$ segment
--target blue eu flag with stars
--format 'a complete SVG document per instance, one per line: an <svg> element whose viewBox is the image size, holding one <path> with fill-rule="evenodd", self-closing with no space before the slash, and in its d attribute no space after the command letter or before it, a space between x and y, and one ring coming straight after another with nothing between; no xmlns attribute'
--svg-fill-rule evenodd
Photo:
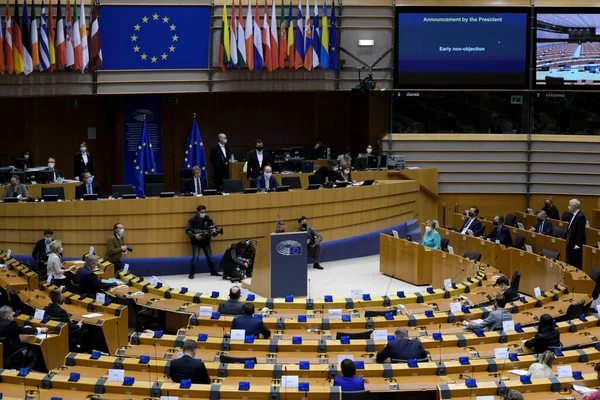
<svg viewBox="0 0 600 400"><path fill-rule="evenodd" d="M182 169L189 169L197 166L201 168L201 177L204 178L205 182L208 182L205 153L203 142L200 133L195 114L194 115L193 126L188 139Z"/></svg>
<svg viewBox="0 0 600 400"><path fill-rule="evenodd" d="M145 180L145 175L156 173L156 165L149 134L148 132L146 120L144 119L142 132L133 163L134 173L134 183L137 197L143 197L145 194L144 184Z"/></svg>
<svg viewBox="0 0 600 400"><path fill-rule="evenodd" d="M210 36L210 6L102 6L102 23L105 28L102 33L103 70L191 69L208 69L208 51Z"/></svg>

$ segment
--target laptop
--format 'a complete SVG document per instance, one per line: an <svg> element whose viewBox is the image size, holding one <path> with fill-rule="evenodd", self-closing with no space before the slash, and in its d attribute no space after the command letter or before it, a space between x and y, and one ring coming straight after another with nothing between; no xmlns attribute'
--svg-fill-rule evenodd
<svg viewBox="0 0 600 400"><path fill-rule="evenodd" d="M16 203L20 200L16 197L7 197L3 199L3 202L8 203Z"/></svg>
<svg viewBox="0 0 600 400"><path fill-rule="evenodd" d="M216 189L207 189L202 192L203 196L214 196L218 194Z"/></svg>
<svg viewBox="0 0 600 400"><path fill-rule="evenodd" d="M258 189L256 188L245 188L244 190L244 194L252 194L257 193Z"/></svg>
<svg viewBox="0 0 600 400"><path fill-rule="evenodd" d="M309 184L309 186L305 189L308 190L318 190L321 186L321 184Z"/></svg>
<svg viewBox="0 0 600 400"><path fill-rule="evenodd" d="M344 188L348 186L349 182L338 182L340 183L336 183L336 188Z"/></svg>
<svg viewBox="0 0 600 400"><path fill-rule="evenodd" d="M283 185L276 187L275 191L278 192L285 192L289 191L290 187L289 185Z"/></svg>
<svg viewBox="0 0 600 400"><path fill-rule="evenodd" d="M137 198L136 194L132 193L130 194L124 194L122 195L122 199L135 199Z"/></svg>
<svg viewBox="0 0 600 400"><path fill-rule="evenodd" d="M170 198L174 197L175 193L176 192L171 191L169 192L160 192L159 198Z"/></svg>
<svg viewBox="0 0 600 400"><path fill-rule="evenodd" d="M96 200L98 199L98 195L97 193L87 194L87 193L83 195L83 200Z"/></svg>
<svg viewBox="0 0 600 400"><path fill-rule="evenodd" d="M375 182L375 180L373 179L368 179L370 180L365 180L362 185L363 186L370 186L374 184Z"/></svg>
<svg viewBox="0 0 600 400"><path fill-rule="evenodd" d="M56 194L47 194L43 196L44 203L45 202L56 202L59 200L59 196Z"/></svg>

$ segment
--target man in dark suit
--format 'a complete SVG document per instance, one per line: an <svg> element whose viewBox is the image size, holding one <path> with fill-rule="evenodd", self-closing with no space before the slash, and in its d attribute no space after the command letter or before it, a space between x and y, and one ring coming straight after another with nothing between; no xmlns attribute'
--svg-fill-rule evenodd
<svg viewBox="0 0 600 400"><path fill-rule="evenodd" d="M256 183L256 187L258 191L271 191L276 189L279 185L276 179L272 174L272 168L269 166L264 166L264 174L258 176Z"/></svg>
<svg viewBox="0 0 600 400"><path fill-rule="evenodd" d="M39 271L45 268L48 259L48 255L50 252L50 245L53 240L53 231L47 228L44 232L44 238L37 241L33 251L32 256L37 264L38 271Z"/></svg>
<svg viewBox="0 0 600 400"><path fill-rule="evenodd" d="M483 225L478 218L479 210L477 207L473 206L470 209L468 214L469 218L465 220L460 232L464 234L468 234L469 229L473 232L473 236L478 237L482 235L483 231Z"/></svg>
<svg viewBox="0 0 600 400"><path fill-rule="evenodd" d="M189 339L184 341L182 350L184 355L181 358L171 361L170 366L169 375L173 382L179 383L183 380L189 379L192 384L211 384L211 380L204 363L200 360L195 358L196 352L196 341Z"/></svg>
<svg viewBox="0 0 600 400"><path fill-rule="evenodd" d="M540 210L537 214L537 223L528 230L535 232L546 235L552 235L553 228L551 221L547 220L547 214L545 210Z"/></svg>
<svg viewBox="0 0 600 400"><path fill-rule="evenodd" d="M423 348L421 342L417 339L412 340L410 339L406 328L397 328L395 332L396 340L388 342L384 349L378 352L376 358L377 362L382 363L389 358L392 359L404 360L423 359L427 358L427 354Z"/></svg>
<svg viewBox="0 0 600 400"><path fill-rule="evenodd" d="M84 194L97 194L100 198L100 187L95 181L94 183L93 177L90 172L83 172L82 177L83 183L75 188L75 198L80 199L84 197Z"/></svg>
<svg viewBox="0 0 600 400"><path fill-rule="evenodd" d="M513 243L512 238L510 234L510 230L504 225L504 215L496 215L493 220L494 229L485 238L492 241L496 241L505 246L512 247Z"/></svg>
<svg viewBox="0 0 600 400"><path fill-rule="evenodd" d="M262 320L253 317L255 309L253 303L245 303L242 307L243 315L238 317L234 318L232 322L231 329L240 329L245 330L245 335L250 336L259 337L259 333L266 339L270 337L271 333Z"/></svg>
<svg viewBox="0 0 600 400"><path fill-rule="evenodd" d="M248 179L255 179L262 175L262 172L267 165L271 165L272 160L270 154L264 151L264 147L262 139L256 139L256 149L249 152L246 157L247 161L247 173Z"/></svg>
<svg viewBox="0 0 600 400"><path fill-rule="evenodd" d="M205 206L200 204L197 208L197 214L189 220L185 231L187 236L190 237L193 253L189 271L189 279L194 279L197 261L201 250L204 252L208 266L211 272L211 276L223 276L216 271L212 255L211 243L211 235L210 231L215 225L212 219L207 215Z"/></svg>
<svg viewBox="0 0 600 400"><path fill-rule="evenodd" d="M56 163L54 158L53 157L49 157L47 167L48 165L48 170L50 174L49 177L49 181L51 182L55 182L63 178L62 172L58 169L56 167Z"/></svg>
<svg viewBox="0 0 600 400"><path fill-rule="evenodd" d="M2 340L3 350L3 368L9 369L12 368L19 368L21 365L12 365L18 363L25 358L26 348L21 342L19 334L32 335L48 332L48 328L33 328L29 326L20 327L13 319L13 311L11 307L7 306L0 307L0 337L4 339ZM11 358L12 355L20 349L23 349L23 353L15 358Z"/></svg>
<svg viewBox="0 0 600 400"><path fill-rule="evenodd" d="M203 191L208 188L206 181L201 175L201 168L198 166L194 166L192 170L193 170L193 176L185 181L184 182L181 192L184 193L189 193L202 194Z"/></svg>
<svg viewBox="0 0 600 400"><path fill-rule="evenodd" d="M223 179L229 179L229 169L228 165L231 153L227 144L227 138L225 134L221 133L218 136L218 143L211 148L209 159L212 165L214 174L214 183L218 189L222 189Z"/></svg>
<svg viewBox="0 0 600 400"><path fill-rule="evenodd" d="M78 269L75 275L75 283L80 285L80 290L82 294L84 293L88 297L95 298L97 293L117 285L117 283L108 283L101 281L93 271L98 265L98 257L94 255L89 255L86 259L83 267Z"/></svg>
<svg viewBox="0 0 600 400"><path fill-rule="evenodd" d="M243 314L242 305L239 301L241 294L240 288L238 286L234 286L230 288L229 299L225 302L219 304L218 312L223 315L230 316L238 316Z"/></svg>
<svg viewBox="0 0 600 400"><path fill-rule="evenodd" d="M49 297L52 302L44 308L45 314L50 320L66 323L69 329L69 345L70 351L75 351L79 350L79 347L83 333L83 328L82 330L83 322L81 319L78 323L73 322L69 317L69 313L60 306L64 303L64 298L60 290L54 290L49 293Z"/></svg>
<svg viewBox="0 0 600 400"><path fill-rule="evenodd" d="M582 268L582 249L586 242L585 230L586 226L586 218L580 209L580 201L576 199L570 199L568 209L573 215L566 231L567 247L567 259L568 263L581 270Z"/></svg>

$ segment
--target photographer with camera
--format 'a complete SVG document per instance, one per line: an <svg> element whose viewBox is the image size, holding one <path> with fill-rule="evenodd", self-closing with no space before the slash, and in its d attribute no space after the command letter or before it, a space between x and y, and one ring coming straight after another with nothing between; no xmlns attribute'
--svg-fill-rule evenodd
<svg viewBox="0 0 600 400"><path fill-rule="evenodd" d="M121 260L122 255L127 254L133 251L133 249L125 244L123 235L125 231L123 225L120 223L116 223L113 228L113 235L107 239L107 249L105 259L115 265L115 271L118 271L124 268L124 266Z"/></svg>
<svg viewBox="0 0 600 400"><path fill-rule="evenodd" d="M210 243L212 236L216 236L223 233L222 229L218 230L212 219L207 215L205 206L200 204L197 208L197 214L189 220L185 232L190 237L193 253L189 273L189 279L194 279L197 261L198 261L200 250L204 252L208 266L211 272L211 276L223 276L216 271L212 255L212 251Z"/></svg>
<svg viewBox="0 0 600 400"><path fill-rule="evenodd" d="M252 277L253 263L256 250L256 241L252 240L244 240L230 245L223 255L220 264L220 266L223 272L223 279L230 279L232 283L237 281L240 282L247 277Z"/></svg>

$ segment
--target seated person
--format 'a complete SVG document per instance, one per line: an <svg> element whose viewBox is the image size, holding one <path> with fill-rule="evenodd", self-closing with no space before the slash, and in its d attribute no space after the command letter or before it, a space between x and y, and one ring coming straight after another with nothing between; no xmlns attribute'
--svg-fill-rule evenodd
<svg viewBox="0 0 600 400"><path fill-rule="evenodd" d="M100 197L101 192L100 191L100 187L94 180L94 178L90 172L88 170L82 174L82 184L78 185L75 189L75 199L82 199L84 196L84 194L96 194Z"/></svg>
<svg viewBox="0 0 600 400"><path fill-rule="evenodd" d="M60 306L64 303L64 298L60 290L54 290L50 292L49 297L52 302L44 308L45 316L48 316L50 320L61 322L68 324L69 331L74 332L78 330L78 334L69 335L69 345L70 351L77 351L79 343L84 330L80 330L83 324L82 320L75 324L69 317L69 313Z"/></svg>
<svg viewBox="0 0 600 400"><path fill-rule="evenodd" d="M201 167L197 166L192 167L193 175L191 178L185 180L181 189L182 193L193 193L198 195L202 193L205 189L209 189L206 181L201 175Z"/></svg>
<svg viewBox="0 0 600 400"><path fill-rule="evenodd" d="M56 167L56 163L54 158L53 157L49 157L47 167L48 165L48 170L50 173L50 177L49 177L51 182L55 182L59 181L62 182L63 178L62 172L58 169Z"/></svg>
<svg viewBox="0 0 600 400"><path fill-rule="evenodd" d="M267 191L275 190L279 185L276 179L273 175L271 166L268 165L264 167L264 174L259 175L256 179L256 187L258 191Z"/></svg>
<svg viewBox="0 0 600 400"><path fill-rule="evenodd" d="M237 316L242 315L242 303L238 302L241 296L241 291L238 286L234 286L230 288L228 300L219 304L218 311L221 315L230 316Z"/></svg>
<svg viewBox="0 0 600 400"><path fill-rule="evenodd" d="M350 169L352 165L352 159L350 155L350 147L346 146L344 154L341 155L337 157L337 161L339 165L339 167L343 169L347 168Z"/></svg>
<svg viewBox="0 0 600 400"><path fill-rule="evenodd" d="M211 384L211 380L204 363L200 360L195 358L196 352L196 341L189 339L184 341L182 348L183 355L181 358L171 361L170 364L169 376L173 382L179 383L183 380L189 379L192 384Z"/></svg>
<svg viewBox="0 0 600 400"><path fill-rule="evenodd" d="M10 182L6 187L3 195L3 199L10 197L16 197L23 201L27 199L28 195L27 189L25 185L20 183L20 177L17 175L12 175Z"/></svg>
<svg viewBox="0 0 600 400"><path fill-rule="evenodd" d="M50 246L50 253L48 257L47 268L47 272L49 276L52 276L54 284L58 286L68 286L68 280L66 276L65 277L65 272L73 272L76 268L74 264L66 270L62 268L62 262L60 256L63 253L62 242L57 240L52 242Z"/></svg>
<svg viewBox="0 0 600 400"><path fill-rule="evenodd" d="M545 199L545 204L542 210L546 212L548 218L556 220L559 220L560 218L558 209L553 204L553 199L552 197L548 197L546 198Z"/></svg>
<svg viewBox="0 0 600 400"><path fill-rule="evenodd" d="M408 330L402 327L396 329L395 334L396 340L388 342L384 349L383 349L377 353L376 359L378 363L382 363L389 358L395 360L412 360L427 359L427 354L421 343L418 339L409 339Z"/></svg>
<svg viewBox="0 0 600 400"><path fill-rule="evenodd" d="M346 182L353 183L350 166L349 165L340 170L335 171L333 175L335 176L335 183L341 183Z"/></svg>
<svg viewBox="0 0 600 400"><path fill-rule="evenodd" d="M255 308L253 303L245 303L242 307L243 315L238 317L234 318L232 322L231 329L241 329L245 330L245 336L253 336L257 338L261 335L266 339L270 337L271 333L262 320L253 317L254 312Z"/></svg>
<svg viewBox="0 0 600 400"><path fill-rule="evenodd" d="M490 312L487 318L478 323L471 323L467 320L463 321L463 323L468 329L472 330L487 329L489 331L503 331L503 322L508 321L512 321L512 314L504 308L506 304L506 298L502 295L497 295L494 302L494 310Z"/></svg>
<svg viewBox="0 0 600 400"><path fill-rule="evenodd" d="M276 229L274 232L275 233L285 233L286 231L286 226L285 221L280 220L277 224Z"/></svg>
<svg viewBox="0 0 600 400"><path fill-rule="evenodd" d="M496 280L496 284L502 292L502 294L505 298L508 303L516 301L520 298L518 291L510 286L508 278L505 276L501 276Z"/></svg>
<svg viewBox="0 0 600 400"><path fill-rule="evenodd" d="M98 265L98 257L94 255L89 255L84 262L84 266L78 269L75 275L74 282L80 286L81 294L86 294L86 296L95 299L97 293L118 285L114 282L109 283L101 281L93 271Z"/></svg>
<svg viewBox="0 0 600 400"><path fill-rule="evenodd" d="M44 238L37 241L33 251L32 256L37 264L38 272L46 267L47 260L50 253L50 245L53 240L53 231L47 228L44 232Z"/></svg>
<svg viewBox="0 0 600 400"><path fill-rule="evenodd" d="M555 328L553 318L548 314L543 314L540 318L537 333L535 337L525 342L525 346L529 349L533 349L533 353L540 354L548 351L550 347L561 347L560 338L560 332Z"/></svg>
<svg viewBox="0 0 600 400"><path fill-rule="evenodd" d="M537 221L536 225L529 228L530 231L535 232L542 234L551 236L553 231L552 222L547 219L547 214L545 210L540 210L537 214Z"/></svg>
<svg viewBox="0 0 600 400"><path fill-rule="evenodd" d="M587 396L583 398L585 399L583 400L600 400L600 390L599 390L592 393ZM596 363L596 364L594 367L594 371L596 372L598 380L600 380L600 363Z"/></svg>
<svg viewBox="0 0 600 400"><path fill-rule="evenodd" d="M368 157L368 156L372 155L372 153L373 149L371 145L368 145L365 153L359 153L358 157L360 158L364 157Z"/></svg>
<svg viewBox="0 0 600 400"><path fill-rule="evenodd" d="M7 369L12 368L19 368L21 365L12 365L19 360L11 359L11 355L21 349L24 351L19 357L24 360L27 350L20 340L19 334L32 335L48 332L48 328L33 328L29 326L20 327L14 320L12 307L6 306L2 306L0 309L0 338L3 338L2 342L3 348L3 368Z"/></svg>
<svg viewBox="0 0 600 400"><path fill-rule="evenodd" d="M343 393L344 392L361 391L365 390L364 379L356 376L356 370L355 366L354 361L348 359L344 359L340 364L343 376L335 376L333 386L340 386Z"/></svg>
<svg viewBox="0 0 600 400"><path fill-rule="evenodd" d="M469 218L465 220L462 227L460 231L463 234L468 234L469 229L473 232L473 236L477 237L481 236L484 227L480 220L478 219L479 209L473 205L470 209L468 214Z"/></svg>
<svg viewBox="0 0 600 400"><path fill-rule="evenodd" d="M492 241L497 241L501 244L508 247L512 247L513 245L512 238L510 234L510 230L504 224L504 215L496 215L493 221L494 229L485 238Z"/></svg>
<svg viewBox="0 0 600 400"><path fill-rule="evenodd" d="M538 359L538 361L530 366L528 370L528 374L532 379L547 378L555 378L555 375L552 369L552 366L555 359L554 353L550 351L544 351Z"/></svg>
<svg viewBox="0 0 600 400"><path fill-rule="evenodd" d="M331 161L326 165L321 166L315 173L315 175L321 175L324 183L329 182L334 182L335 180L335 173L338 169L338 165L337 161Z"/></svg>
<svg viewBox="0 0 600 400"><path fill-rule="evenodd" d="M432 220L428 220L425 227L426 231L423 237L421 245L436 249L441 251L441 239L440 235L436 230L436 223Z"/></svg>
<svg viewBox="0 0 600 400"><path fill-rule="evenodd" d="M240 282L241 280L252 276L254 254L256 247L256 242L251 240L244 240L230 245L225 252L220 262L220 266L223 272L223 279L229 279L233 282Z"/></svg>

